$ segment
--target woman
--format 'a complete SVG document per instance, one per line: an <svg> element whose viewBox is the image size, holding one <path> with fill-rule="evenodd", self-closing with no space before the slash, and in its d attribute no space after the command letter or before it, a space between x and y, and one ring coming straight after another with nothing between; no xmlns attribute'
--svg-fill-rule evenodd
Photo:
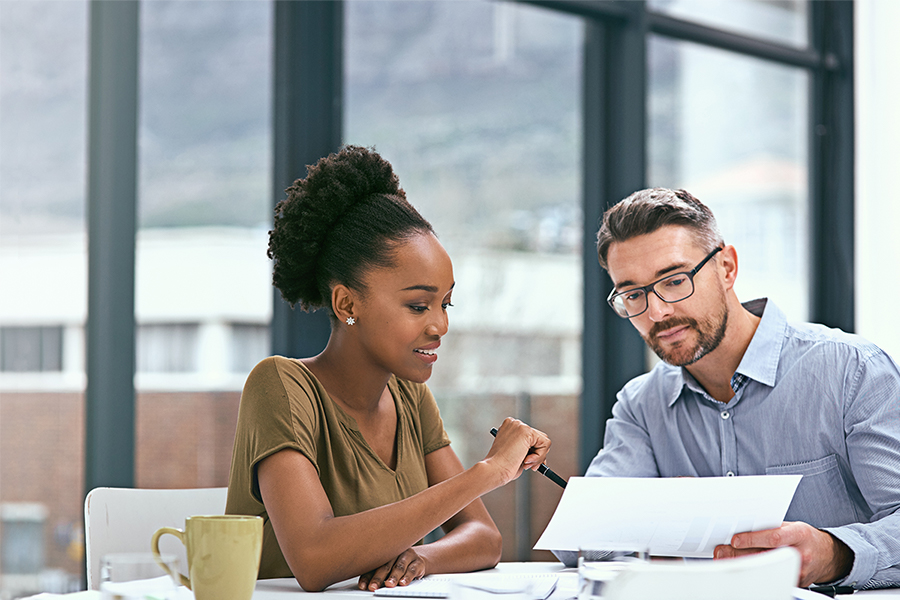
<svg viewBox="0 0 900 600"><path fill-rule="evenodd" d="M451 261L430 226L408 202L389 163L373 151L352 146L321 160L288 190L288 198L276 207L275 228L270 232L269 257L274 259L274 282L286 300L306 310L324 308L331 316L332 330L326 349L317 356L299 360L271 356L250 373L242 395L226 507L228 513L262 515L265 524L260 578L295 576L303 589L319 591L332 583L359 575L359 588L368 590L406 584L429 573L467 571L493 567L500 559L501 537L479 497L542 464L551 443L547 436L512 418L504 421L486 458L465 471L449 444L434 398L424 383L430 377L441 339L448 329L447 313L454 284ZM438 525L446 532L438 542L415 545Z"/></svg>

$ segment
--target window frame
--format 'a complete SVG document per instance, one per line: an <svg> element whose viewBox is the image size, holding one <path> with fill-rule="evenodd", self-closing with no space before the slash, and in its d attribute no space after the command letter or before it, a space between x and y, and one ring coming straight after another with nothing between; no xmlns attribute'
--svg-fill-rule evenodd
<svg viewBox="0 0 900 600"><path fill-rule="evenodd" d="M642 0L513 0L583 17L585 25L583 116L584 301L583 354L579 461L584 469L601 445L606 421L621 385L644 371L644 345L629 323L615 316L602 301L611 283L596 263L595 227L608 203L646 186L646 103L628 100L646 97L646 48L650 34L696 43L805 69L812 75L808 129L810 156L811 320L854 331L853 4L847 0L809 3L809 46L804 49L734 33L649 11ZM138 3L91 2L90 108L88 153L89 275L87 347L86 489L101 485L133 486L134 420L134 265ZM338 149L341 143L343 2L298 2L275 0L274 20L273 208L293 178L318 158ZM274 291L272 352L295 356L315 354L326 344L331 327L324 313L307 314L290 308Z"/></svg>

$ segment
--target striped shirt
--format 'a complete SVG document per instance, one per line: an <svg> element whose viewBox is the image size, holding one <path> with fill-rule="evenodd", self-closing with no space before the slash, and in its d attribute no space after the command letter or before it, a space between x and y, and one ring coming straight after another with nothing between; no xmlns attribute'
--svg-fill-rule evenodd
<svg viewBox="0 0 900 600"><path fill-rule="evenodd" d="M773 302L761 298L744 304L745 309L762 318L731 382L736 395L725 405L709 396L686 369L660 363L649 372L632 380L621 390L606 429L604 445L587 470L586 476L668 477L681 476L707 477L776 474L803 474L785 521L802 521L835 535L855 553L852 571L837 584L865 588L900 585L900 371L894 361L878 347L857 336L813 324L790 324Z"/></svg>

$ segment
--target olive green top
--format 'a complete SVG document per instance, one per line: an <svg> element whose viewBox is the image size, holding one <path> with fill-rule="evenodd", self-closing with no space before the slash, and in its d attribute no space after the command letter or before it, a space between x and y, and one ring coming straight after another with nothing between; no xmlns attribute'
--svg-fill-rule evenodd
<svg viewBox="0 0 900 600"><path fill-rule="evenodd" d="M397 411L396 470L391 470L372 450L359 431L356 421L333 401L310 370L298 360L275 356L261 361L249 375L241 397L227 497L226 514L260 515L264 520L264 536L259 578L292 577L291 572L281 552L259 491L257 464L267 456L284 449L298 450L315 466L336 517L353 514L404 499L427 488L428 484L424 455L450 444L434 398L427 386L391 377L388 384Z"/></svg>

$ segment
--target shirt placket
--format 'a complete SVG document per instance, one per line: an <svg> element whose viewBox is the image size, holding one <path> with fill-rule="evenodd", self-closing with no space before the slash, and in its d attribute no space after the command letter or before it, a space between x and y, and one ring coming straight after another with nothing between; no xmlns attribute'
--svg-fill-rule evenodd
<svg viewBox="0 0 900 600"><path fill-rule="evenodd" d="M719 426L721 445L721 471L723 476L730 477L738 475L735 424L735 408L739 401L743 390L748 380L745 376L735 373L730 382L735 395L727 404L715 402L717 408L719 412Z"/></svg>
<svg viewBox="0 0 900 600"><path fill-rule="evenodd" d="M719 426L721 445L721 471L723 475L729 477L737 475L736 438L734 424L734 408L724 404L717 403L717 407L719 411Z"/></svg>

